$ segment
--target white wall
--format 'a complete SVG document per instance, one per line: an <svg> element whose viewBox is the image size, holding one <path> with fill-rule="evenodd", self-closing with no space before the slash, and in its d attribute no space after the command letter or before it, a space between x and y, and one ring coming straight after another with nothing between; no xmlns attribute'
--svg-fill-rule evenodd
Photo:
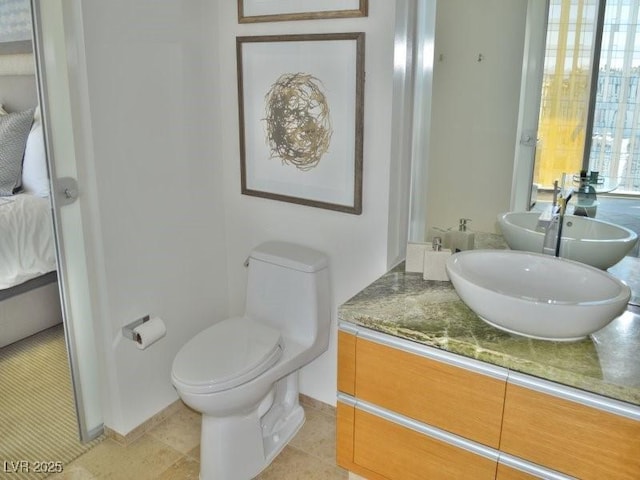
<svg viewBox="0 0 640 480"><path fill-rule="evenodd" d="M10 112L22 111L33 107L38 103L35 77L33 74L27 75L11 75L4 74L3 69L4 58L0 55L0 104L4 106L4 109ZM33 56L29 55L29 56L33 64ZM5 57L16 57L13 55L8 55Z"/></svg>
<svg viewBox="0 0 640 480"><path fill-rule="evenodd" d="M104 379L103 403L105 425L123 435L178 398L170 382L170 367L177 350L192 336L211 323L242 311L245 297L246 271L242 264L252 248L266 239L284 239L318 248L331 256L333 321L330 350L301 373L301 392L330 404L336 403L336 319L338 306L386 271L390 197L407 194L389 186L390 171L396 161L390 161L393 57L394 1L371 0L367 18L238 25L235 1L177 0L82 0L88 102L92 129L93 158L81 159L90 178L94 257L90 263L94 289L99 290L96 320ZM363 213L359 216L241 195L235 45L236 35L346 32L366 31ZM167 336L143 352L121 336L122 326L148 313L161 316L167 324Z"/></svg>
<svg viewBox="0 0 640 480"><path fill-rule="evenodd" d="M427 226L457 227L459 218L472 218L471 230L494 232L497 213L509 210L514 159L527 4L527 0L448 0L437 4L435 52L429 157L427 161ZM476 61L481 53L482 61Z"/></svg>
<svg viewBox="0 0 640 480"><path fill-rule="evenodd" d="M98 222L100 257L94 277L101 279L100 336L105 355L104 424L124 434L178 398L170 382L171 363L179 348L194 334L227 315L227 292L222 161L218 145L221 129L213 110L217 87L217 49L205 38L216 18L215 5L208 1L180 0L82 0L87 68L88 91L93 131L94 158L90 170L94 174L96 207L94 222ZM162 316L168 329L166 337L146 350L138 350L133 342L122 338L121 327L146 314Z"/></svg>
<svg viewBox="0 0 640 480"><path fill-rule="evenodd" d="M393 73L393 44L395 1L383 0L370 0L369 17L355 19L324 20L238 25L235 1L221 1L219 14L220 102L219 107L222 137L220 156L224 162L224 174L228 254L229 294L231 313L240 313L243 307L246 278L246 272L242 265L253 246L265 240L284 239L313 247L325 252L330 256L333 294L333 325L329 351L303 370L301 376L301 392L327 403L334 404L336 389L336 327L337 307L386 271L389 200L392 77ZM363 212L360 216L240 195L240 168L238 136L235 36L244 35L348 32L361 31L366 32Z"/></svg>

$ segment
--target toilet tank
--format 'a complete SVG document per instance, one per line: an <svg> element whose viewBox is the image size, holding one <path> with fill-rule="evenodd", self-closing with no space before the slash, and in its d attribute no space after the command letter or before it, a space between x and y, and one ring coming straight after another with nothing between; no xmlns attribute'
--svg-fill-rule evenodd
<svg viewBox="0 0 640 480"><path fill-rule="evenodd" d="M320 345L326 346L328 342L331 311L328 260L326 255L314 249L290 243L273 241L264 243L254 249L249 258L246 307L246 313L256 320L278 329L286 336L305 346Z"/></svg>

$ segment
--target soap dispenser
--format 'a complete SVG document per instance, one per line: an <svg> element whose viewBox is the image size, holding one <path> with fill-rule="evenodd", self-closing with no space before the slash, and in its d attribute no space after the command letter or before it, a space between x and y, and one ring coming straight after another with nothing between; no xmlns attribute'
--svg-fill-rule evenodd
<svg viewBox="0 0 640 480"><path fill-rule="evenodd" d="M467 250L471 250L474 248L475 238L475 233L468 231L468 223L472 220L465 218L461 218L459 221L459 226L458 231L450 232L450 237L449 244L452 252L457 252Z"/></svg>
<svg viewBox="0 0 640 480"><path fill-rule="evenodd" d="M423 279L427 280L448 281L449 279L446 269L446 260L451 256L451 251L447 249L442 249L442 241L440 237L433 237L432 250L426 250L424 254Z"/></svg>

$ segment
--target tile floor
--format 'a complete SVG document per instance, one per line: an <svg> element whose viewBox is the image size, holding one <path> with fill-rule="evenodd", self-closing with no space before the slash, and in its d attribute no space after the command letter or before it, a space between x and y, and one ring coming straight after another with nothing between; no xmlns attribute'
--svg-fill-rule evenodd
<svg viewBox="0 0 640 480"><path fill-rule="evenodd" d="M90 480L97 479L128 480L132 479L141 480L198 480L199 469L200 415L184 405L178 411L128 446L123 446L111 439L107 439L65 467L62 473L47 477L52 480ZM335 415L326 408L317 409L305 404L306 422L300 431L269 467L256 478L260 480L319 480L348 479L348 473L335 465Z"/></svg>

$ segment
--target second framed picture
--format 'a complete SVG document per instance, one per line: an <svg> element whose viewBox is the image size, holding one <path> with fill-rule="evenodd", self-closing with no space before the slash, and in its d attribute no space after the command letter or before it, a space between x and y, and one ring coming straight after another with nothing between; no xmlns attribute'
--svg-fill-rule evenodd
<svg viewBox="0 0 640 480"><path fill-rule="evenodd" d="M238 90L240 121L241 188L243 194L357 214L362 212L362 181L364 74L364 33L237 37Z"/></svg>
<svg viewBox="0 0 640 480"><path fill-rule="evenodd" d="M368 0L238 0L238 23L250 23L318 19L329 19L368 16Z"/></svg>

